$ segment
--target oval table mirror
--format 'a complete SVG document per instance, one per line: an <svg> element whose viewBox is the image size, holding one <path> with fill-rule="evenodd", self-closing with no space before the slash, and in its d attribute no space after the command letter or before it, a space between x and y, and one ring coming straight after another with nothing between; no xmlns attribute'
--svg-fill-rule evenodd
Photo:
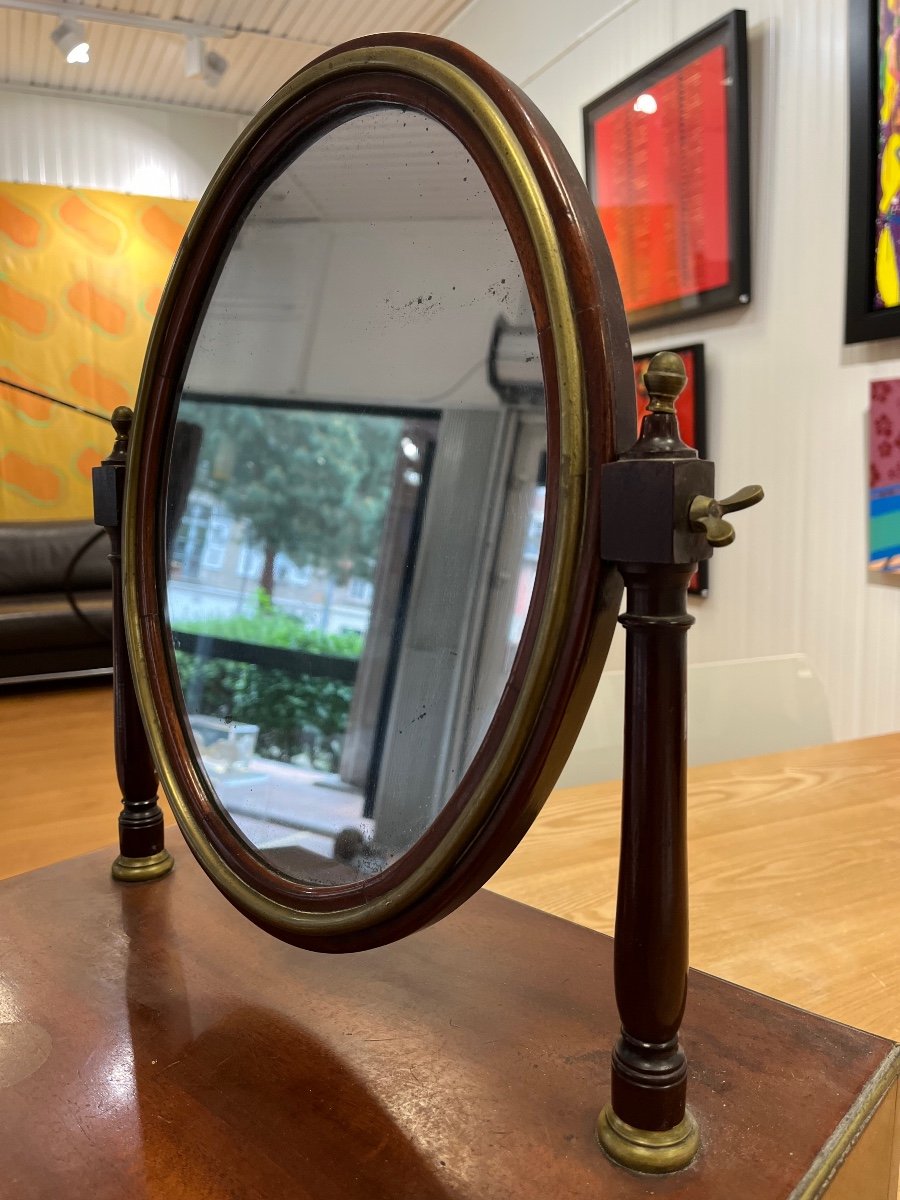
<svg viewBox="0 0 900 1200"><path fill-rule="evenodd" d="M684 751L685 594L695 563L734 535L721 514L760 497L751 491L714 501L712 467L681 442L673 403L686 379L675 355L656 356L646 377L652 405L637 442L631 352L617 280L589 194L556 135L524 95L473 55L439 39L397 34L340 46L292 78L245 130L203 197L173 268L153 329L130 441L124 526L125 610L129 651L153 758L187 843L213 882L250 920L290 944L334 953L393 942L453 911L500 867L536 816L568 756L599 679L627 581L629 705L615 984L623 1031L613 1055L613 1098L600 1120L600 1140L618 1162L660 1172L686 1165L697 1150L697 1128L685 1107L686 1061L677 1039L686 996L687 948ZM161 841L130 862L123 837L119 879L169 869ZM152 817L138 804L128 818L149 829Z"/></svg>
<svg viewBox="0 0 900 1200"><path fill-rule="evenodd" d="M366 948L394 939L450 911L484 882L516 845L556 780L595 688L618 612L620 578L598 555L601 466L634 441L634 402L626 327L615 275L585 188L555 135L525 97L473 56L436 39L393 37L340 47L300 73L272 98L228 156L196 212L163 297L145 367L132 438L125 536L128 630L154 755L181 829L207 873L250 918L287 941L328 952Z"/></svg>

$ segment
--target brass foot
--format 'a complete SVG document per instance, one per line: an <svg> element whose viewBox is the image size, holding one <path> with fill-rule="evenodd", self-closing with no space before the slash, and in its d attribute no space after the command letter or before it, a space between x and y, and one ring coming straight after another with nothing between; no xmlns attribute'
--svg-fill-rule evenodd
<svg viewBox="0 0 900 1200"><path fill-rule="evenodd" d="M174 866L174 859L168 850L164 849L155 854L143 857L127 857L119 855L112 865L112 877L119 882L140 882L158 879L168 874Z"/></svg>
<svg viewBox="0 0 900 1200"><path fill-rule="evenodd" d="M637 1172L660 1174L681 1170L691 1163L699 1147L699 1132L696 1121L688 1111L676 1127L663 1131L648 1131L637 1129L618 1118L608 1104L602 1111L598 1120L597 1132L600 1143L607 1155L616 1163Z"/></svg>

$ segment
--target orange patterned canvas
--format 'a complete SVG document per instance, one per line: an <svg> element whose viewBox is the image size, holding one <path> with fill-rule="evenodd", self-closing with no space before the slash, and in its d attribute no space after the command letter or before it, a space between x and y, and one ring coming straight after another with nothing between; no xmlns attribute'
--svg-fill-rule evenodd
<svg viewBox="0 0 900 1200"><path fill-rule="evenodd" d="M0 183L0 377L109 415L118 404L133 405L152 322L173 259L196 203L52 186ZM0 521L88 518L92 515L91 470L112 447L111 430L99 422L0 384Z"/></svg>

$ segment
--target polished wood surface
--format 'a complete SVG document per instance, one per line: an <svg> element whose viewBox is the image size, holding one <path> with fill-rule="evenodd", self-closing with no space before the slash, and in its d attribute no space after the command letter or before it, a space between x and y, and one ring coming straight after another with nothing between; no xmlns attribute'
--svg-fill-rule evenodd
<svg viewBox="0 0 900 1200"><path fill-rule="evenodd" d="M690 1096L705 1141L695 1164L676 1176L647 1179L612 1166L595 1143L594 1124L608 1085L609 1049L618 1024L611 989L611 942L604 937L484 891L441 923L400 943L355 956L316 955L285 945L252 926L215 891L173 833L176 871L153 883L118 885L111 880L106 850L0 883L0 928L3 932L3 1021L0 1036L0 1195L22 1200L68 1197L216 1200L540 1200L643 1200L649 1195L697 1200L786 1200L815 1169L818 1155L880 1071L890 1080L897 1057L888 1043L693 972L683 1032L691 1066Z"/></svg>
<svg viewBox="0 0 900 1200"><path fill-rule="evenodd" d="M688 773L688 805L691 930L691 965L833 1018L900 1040L900 733L692 769ZM554 792L528 837L490 883L490 888L608 934L614 927L619 823L618 782Z"/></svg>
<svg viewBox="0 0 900 1200"><path fill-rule="evenodd" d="M0 879L107 846L115 843L121 795L116 774L113 735L113 695L107 681L99 685L58 690L0 691L0 761L3 770L0 785Z"/></svg>
<svg viewBox="0 0 900 1200"><path fill-rule="evenodd" d="M900 887L900 733L688 770L691 961L694 966L838 1020L900 1040ZM0 762L4 763L0 804L0 878L114 843L119 796L113 759L111 690L106 687L0 695ZM555 791L526 839L489 883L492 889L610 935L614 927L621 785L606 784Z"/></svg>

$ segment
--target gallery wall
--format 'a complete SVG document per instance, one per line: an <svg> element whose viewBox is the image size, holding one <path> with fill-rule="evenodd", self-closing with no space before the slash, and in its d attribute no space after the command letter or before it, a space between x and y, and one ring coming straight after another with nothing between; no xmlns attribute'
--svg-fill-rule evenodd
<svg viewBox="0 0 900 1200"><path fill-rule="evenodd" d="M850 737L900 728L900 590L867 584L865 569L867 498L865 420L870 380L900 375L900 344L894 341L842 346L847 187L846 0L747 0L751 74L753 301L748 309L675 324L635 339L635 351L700 340L706 344L710 451L718 465L719 495L752 481L764 483L768 497L762 506L738 516L738 540L712 562L710 598L691 602L698 621L691 635L691 658L696 662L803 652L825 684L836 737ZM537 0L475 0L445 32L480 53L527 90L558 129L579 166L583 166L581 108L593 97L727 10L720 0L564 0L550 7ZM198 196L243 122L237 117L139 107L0 91L0 179L102 188L189 199ZM621 665L621 640L612 661Z"/></svg>
<svg viewBox="0 0 900 1200"><path fill-rule="evenodd" d="M198 200L219 163L242 128L244 119L230 115L204 113L176 107L160 108L4 89L0 91L0 181L16 183L51 184L60 186L97 189L185 200Z"/></svg>
<svg viewBox="0 0 900 1200"><path fill-rule="evenodd" d="M44 394L109 418L118 405L133 405L152 324L171 265L195 207L195 202L112 191L0 182L0 521L35 521L90 518L92 511L91 471L110 450L110 431L97 421L40 397Z"/></svg>
<svg viewBox="0 0 900 1200"><path fill-rule="evenodd" d="M0 97L0 326L0 377L108 415L118 403L133 404L154 311L173 257L196 201L242 124L234 118L2 90ZM0 386L0 521L91 517L91 469L109 450L109 436L97 422L17 390Z"/></svg>
<svg viewBox="0 0 900 1200"><path fill-rule="evenodd" d="M753 296L750 308L665 326L635 339L635 352L698 340L706 344L710 455L716 460L719 496L753 481L764 484L767 499L760 507L737 515L738 538L711 563L711 596L690 603L698 621L689 638L692 661L706 662L803 652L824 683L837 739L900 729L900 590L866 582L868 490L865 421L870 380L900 375L900 341L843 346L847 184L847 0L746 0L750 48ZM488 59L518 83L544 110L583 169L581 109L591 99L729 10L721 0L564 0L549 7L542 0L475 0L445 32ZM622 662L621 634L613 653L614 666Z"/></svg>

